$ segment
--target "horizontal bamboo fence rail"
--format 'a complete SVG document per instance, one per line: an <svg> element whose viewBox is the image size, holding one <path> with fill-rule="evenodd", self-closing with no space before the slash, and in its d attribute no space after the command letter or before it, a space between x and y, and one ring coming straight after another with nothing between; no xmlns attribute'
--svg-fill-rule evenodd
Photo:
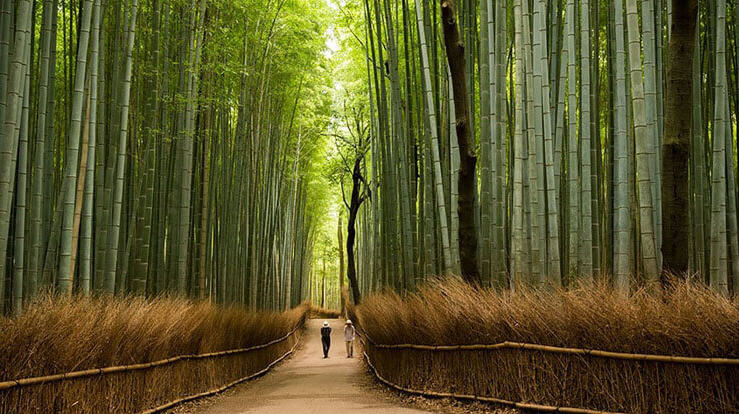
<svg viewBox="0 0 739 414"><path fill-rule="evenodd" d="M48 383L94 376L149 369L156 367L172 364L179 361L212 358L245 353L265 348L284 341L294 334L301 326L299 325L283 337L274 340L267 343L251 347L194 355L181 355L161 360L145 363L134 364L91 369L51 375L38 377L26 378L0 382L0 391L6 390L19 387Z"/></svg>
<svg viewBox="0 0 739 414"><path fill-rule="evenodd" d="M260 371L243 378L237 380L218 388L193 395L174 400L154 408L143 411L139 414L154 414L162 412L181 404L210 396L218 394L241 383L245 382L258 377L266 373L283 360L293 353L299 344L299 341L296 341L292 348L287 352ZM282 339L286 339L296 331L294 329L288 336Z"/></svg>
<svg viewBox="0 0 739 414"><path fill-rule="evenodd" d="M527 343L511 342L507 341L495 344L449 345L385 344L376 344L368 335L362 334L374 348L385 349L409 349L429 351L468 351L514 349L538 351L552 353L587 356L635 361L656 362L704 365L739 365L739 359L723 358L697 357L624 353L589 349L561 347Z"/></svg>
<svg viewBox="0 0 739 414"><path fill-rule="evenodd" d="M412 389L396 384L384 378L378 371L372 363L370 358L366 352L364 352L365 359L368 365L379 380L390 387L406 393L430 397L445 398L449 398L498 404L520 409L531 410L538 412L557 412L575 414L622 414L612 412L592 410L568 407L560 407L511 401L507 400L490 397L466 394L462 394L430 391L424 391Z"/></svg>

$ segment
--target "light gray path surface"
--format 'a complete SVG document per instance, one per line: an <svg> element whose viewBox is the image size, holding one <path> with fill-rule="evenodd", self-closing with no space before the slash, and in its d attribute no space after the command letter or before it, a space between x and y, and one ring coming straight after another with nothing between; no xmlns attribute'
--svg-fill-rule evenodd
<svg viewBox="0 0 739 414"><path fill-rule="evenodd" d="M279 366L262 378L237 388L235 391L191 412L201 414L234 414L247 413L270 414L340 414L364 413L417 414L429 412L399 406L385 395L369 386L360 359L359 353L355 351L355 358L351 359L346 358L346 351L343 339L343 320L329 320L332 330L332 344L328 359L323 359L320 337L321 320L308 320L306 333L301 339L303 346L291 359Z"/></svg>

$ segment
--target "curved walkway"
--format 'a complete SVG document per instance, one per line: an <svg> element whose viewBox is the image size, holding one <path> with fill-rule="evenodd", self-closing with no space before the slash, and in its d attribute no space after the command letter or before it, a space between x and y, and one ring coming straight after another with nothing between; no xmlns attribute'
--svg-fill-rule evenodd
<svg viewBox="0 0 739 414"><path fill-rule="evenodd" d="M354 359L347 359L343 339L343 320L330 320L332 331L332 345L328 359L323 359L319 331L323 320L309 320L301 349L287 362L279 366L262 378L239 387L234 391L203 405L191 412L201 414L233 414L248 413L271 414L301 413L310 414L369 413L398 414L418 414L429 412L400 406L373 388L367 386L367 378L357 352Z"/></svg>

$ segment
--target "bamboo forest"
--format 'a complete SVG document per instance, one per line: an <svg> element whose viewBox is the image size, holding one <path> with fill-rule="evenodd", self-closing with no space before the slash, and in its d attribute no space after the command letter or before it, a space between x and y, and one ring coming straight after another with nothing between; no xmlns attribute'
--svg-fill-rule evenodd
<svg viewBox="0 0 739 414"><path fill-rule="evenodd" d="M592 413L739 413L739 0L0 0L0 413L343 413L354 411L385 413L551 412Z"/></svg>

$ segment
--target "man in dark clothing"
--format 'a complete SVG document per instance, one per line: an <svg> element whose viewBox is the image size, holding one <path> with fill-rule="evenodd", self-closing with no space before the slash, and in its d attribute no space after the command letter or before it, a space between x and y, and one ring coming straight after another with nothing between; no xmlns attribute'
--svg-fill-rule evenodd
<svg viewBox="0 0 739 414"><path fill-rule="evenodd" d="M323 348L324 358L328 358L328 353L330 348L331 342L331 337L330 339L331 332L331 328L326 320L321 329L321 336Z"/></svg>

